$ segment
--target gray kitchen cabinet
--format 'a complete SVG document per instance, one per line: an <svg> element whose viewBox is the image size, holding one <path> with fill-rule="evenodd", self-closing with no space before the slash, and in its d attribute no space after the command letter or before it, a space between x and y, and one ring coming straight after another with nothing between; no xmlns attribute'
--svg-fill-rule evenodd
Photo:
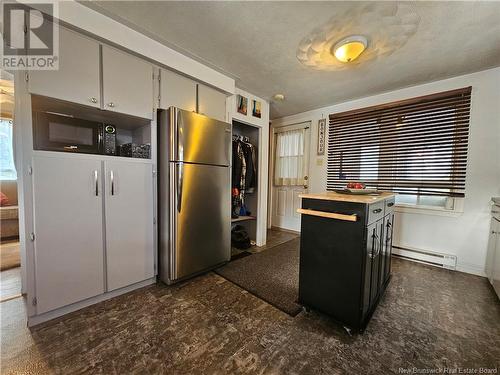
<svg viewBox="0 0 500 375"><path fill-rule="evenodd" d="M198 84L198 112L208 117L216 119L222 121L226 121L226 95L223 93L210 87L206 86L202 84Z"/></svg>
<svg viewBox="0 0 500 375"><path fill-rule="evenodd" d="M33 159L34 227L36 304L37 314L41 314L152 278L155 274L153 217L154 213L153 164L145 160L121 160L117 158L104 158L91 155L52 153L38 151Z"/></svg>
<svg viewBox="0 0 500 375"><path fill-rule="evenodd" d="M153 66L149 63L136 57L123 52L103 44L102 49L102 67L103 109L107 110L131 115L143 118L151 119L153 114Z"/></svg>
<svg viewBox="0 0 500 375"><path fill-rule="evenodd" d="M35 155L33 159L34 225L35 273L37 308L38 315L103 293L104 289L103 227L102 216L103 195L102 186L101 161L95 158L64 156L59 154L55 156Z"/></svg>
<svg viewBox="0 0 500 375"><path fill-rule="evenodd" d="M100 90L99 43L72 31L60 26L59 31L59 66L58 70L35 70L29 72L28 88L30 93L51 97L71 102L100 108Z"/></svg>
<svg viewBox="0 0 500 375"><path fill-rule="evenodd" d="M197 106L197 97L196 93L197 89L197 83L194 81L181 75L175 73L169 70L161 69L160 94L160 108L167 109L172 106L189 111L196 112Z"/></svg>
<svg viewBox="0 0 500 375"><path fill-rule="evenodd" d="M112 160L114 161L105 161L105 211L106 245L107 291L113 290L145 280L154 276L153 211L153 181L152 164L133 161Z"/></svg>
<svg viewBox="0 0 500 375"><path fill-rule="evenodd" d="M490 234L488 243L488 247L485 271L488 278L495 291L500 299L500 205L496 203L492 208L492 213L490 229Z"/></svg>

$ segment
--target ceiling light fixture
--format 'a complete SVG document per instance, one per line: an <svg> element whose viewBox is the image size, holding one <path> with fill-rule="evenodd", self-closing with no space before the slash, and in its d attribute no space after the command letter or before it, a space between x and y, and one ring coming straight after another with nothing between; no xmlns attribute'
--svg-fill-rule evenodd
<svg viewBox="0 0 500 375"><path fill-rule="evenodd" d="M336 43L332 49L332 52L339 62L347 63L351 62L360 56L362 52L366 49L368 43L366 37L358 35L354 35L345 38Z"/></svg>
<svg viewBox="0 0 500 375"><path fill-rule="evenodd" d="M275 94L273 97L274 100L279 101L284 101L285 99L285 98L284 94Z"/></svg>

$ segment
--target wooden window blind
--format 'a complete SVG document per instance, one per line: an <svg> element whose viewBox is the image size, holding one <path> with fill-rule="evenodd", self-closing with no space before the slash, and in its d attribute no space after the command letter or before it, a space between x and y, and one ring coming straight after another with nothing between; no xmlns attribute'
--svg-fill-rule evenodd
<svg viewBox="0 0 500 375"><path fill-rule="evenodd" d="M401 101L330 115L327 176L327 190L342 189L349 181L361 181L369 187L406 194L465 197L465 185L470 111L471 87L454 90Z"/></svg>

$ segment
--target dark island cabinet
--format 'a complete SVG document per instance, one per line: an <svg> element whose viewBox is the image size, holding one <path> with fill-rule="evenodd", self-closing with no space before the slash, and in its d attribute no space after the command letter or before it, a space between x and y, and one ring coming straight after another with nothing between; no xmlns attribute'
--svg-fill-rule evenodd
<svg viewBox="0 0 500 375"><path fill-rule="evenodd" d="M361 332L366 326L387 286L391 276L392 237L394 220L394 195L386 193L373 202L354 196L351 203L343 194L337 201L331 193L326 193L329 199L309 198L306 194L302 200L302 208L298 210L302 214L299 277L299 302L304 306L326 313L346 327Z"/></svg>

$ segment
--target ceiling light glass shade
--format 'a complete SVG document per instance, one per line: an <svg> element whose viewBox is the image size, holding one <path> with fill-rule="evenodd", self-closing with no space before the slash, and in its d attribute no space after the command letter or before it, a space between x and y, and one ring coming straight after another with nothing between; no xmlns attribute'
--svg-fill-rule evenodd
<svg viewBox="0 0 500 375"><path fill-rule="evenodd" d="M352 36L342 40L335 45L332 52L338 60L344 63L348 63L354 60L359 57L362 52L366 49L367 45L367 39L361 36Z"/></svg>
<svg viewBox="0 0 500 375"><path fill-rule="evenodd" d="M324 24L319 26L301 40L296 51L296 56L299 62L309 69L328 71L339 71L353 68L358 65L375 62L380 59L384 59L405 45L417 32L420 22L420 16L416 13L414 5L407 2L346 2L346 8L341 8ZM358 58L347 63L340 61L335 55L335 47L349 35L364 35L369 36L369 44Z"/></svg>

